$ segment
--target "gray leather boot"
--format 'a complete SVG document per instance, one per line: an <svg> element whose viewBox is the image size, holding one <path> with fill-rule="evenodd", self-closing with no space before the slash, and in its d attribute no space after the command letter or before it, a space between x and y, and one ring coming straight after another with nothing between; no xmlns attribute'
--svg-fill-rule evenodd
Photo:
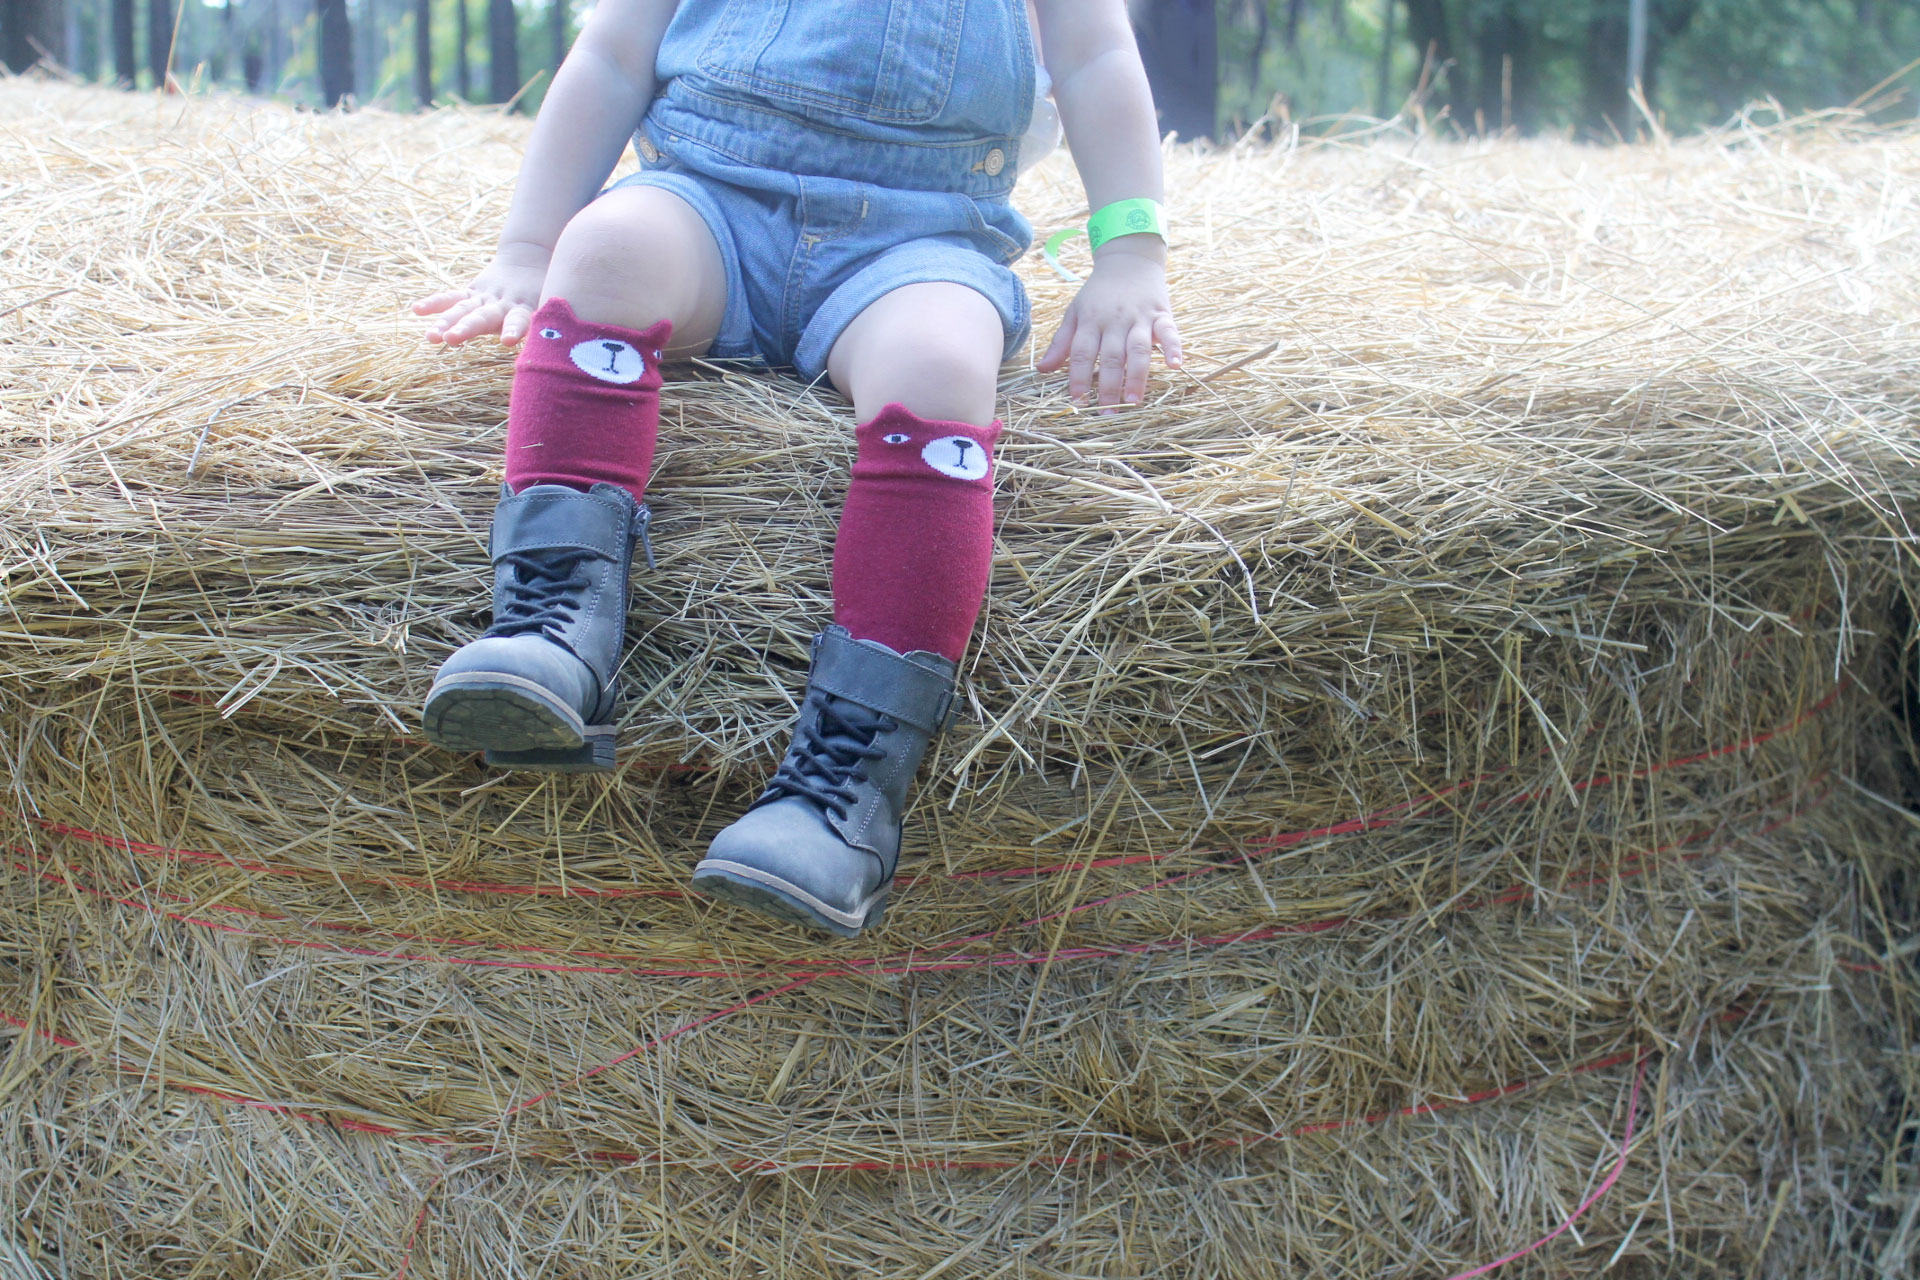
<svg viewBox="0 0 1920 1280"><path fill-rule="evenodd" d="M635 541L647 548L648 510L621 487L600 482L586 492L559 485L534 485L516 495L504 484L491 531L490 554L495 568L493 624L483 635L455 652L439 669L422 711L428 740L454 751L484 750L487 763L506 768L569 772L609 770L613 767L617 676L629 598L629 575Z"/></svg>
<svg viewBox="0 0 1920 1280"><path fill-rule="evenodd" d="M903 655L875 641L855 639L836 625L814 638L809 684L787 755L766 790L743 816L717 836L692 876L695 889L778 918L850 938L881 918L898 861L906 794L931 738L944 725L953 695L955 665L937 654L919 650Z"/></svg>

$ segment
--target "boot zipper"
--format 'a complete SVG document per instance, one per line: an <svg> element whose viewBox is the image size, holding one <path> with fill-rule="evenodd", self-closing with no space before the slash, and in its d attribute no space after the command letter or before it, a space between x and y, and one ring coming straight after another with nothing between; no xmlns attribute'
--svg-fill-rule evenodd
<svg viewBox="0 0 1920 1280"><path fill-rule="evenodd" d="M645 504L639 504L634 530L634 538L642 548L648 569L653 570L657 568L649 537L649 529L651 518L650 508Z"/></svg>

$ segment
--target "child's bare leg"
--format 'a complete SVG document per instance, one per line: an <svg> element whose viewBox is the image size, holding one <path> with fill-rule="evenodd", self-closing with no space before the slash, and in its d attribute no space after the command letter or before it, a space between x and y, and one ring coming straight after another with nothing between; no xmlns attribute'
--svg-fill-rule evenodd
<svg viewBox="0 0 1920 1280"><path fill-rule="evenodd" d="M646 547L648 512L641 502L653 461L664 355L703 353L718 331L727 296L720 251L701 216L675 194L644 186L611 192L576 215L559 238L515 375L509 411L505 479L490 540L495 572L494 616L489 631L451 656L437 674L422 716L428 738L451 749L485 751L489 763L512 768L576 771L612 768L619 667L634 542Z"/></svg>
<svg viewBox="0 0 1920 1280"><path fill-rule="evenodd" d="M664 320L672 325L671 358L703 354L718 331L727 297L721 252L702 216L683 199L661 188L641 186L615 189L590 204L570 221L557 243L542 294L542 304L556 297L567 300L578 320L644 331Z"/></svg>
<svg viewBox="0 0 1920 1280"><path fill-rule="evenodd" d="M1004 336L1000 315L983 295L957 284L929 283L901 287L873 303L848 326L829 355L829 375L855 403L859 448L836 546L833 577L836 625L817 637L807 694L787 757L754 808L718 836L694 874L695 888L763 912L849 937L879 920L897 864L908 789L931 738L944 722L957 668L986 589L992 542L992 451L999 430L991 415Z"/></svg>

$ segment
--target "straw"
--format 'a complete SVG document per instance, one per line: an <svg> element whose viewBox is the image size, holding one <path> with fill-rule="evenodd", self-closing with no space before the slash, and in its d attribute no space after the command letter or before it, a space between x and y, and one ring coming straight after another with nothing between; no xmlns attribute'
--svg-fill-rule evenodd
<svg viewBox="0 0 1920 1280"><path fill-rule="evenodd" d="M1913 881L1907 729L1920 449L1920 134L1836 113L1618 149L1401 133L1168 150L1171 281L1190 361L1135 409L1102 416L1020 361L1006 368L993 586L961 679L963 713L922 771L902 876L881 930L844 945L773 927L687 892L688 868L771 771L829 603L830 542L852 452L850 409L831 390L751 367L695 362L671 374L652 503L659 568L636 576L615 776L504 775L420 741L417 708L437 663L486 624L484 563L511 363L498 346L429 349L403 304L477 269L498 226L529 125L484 110L318 115L215 97L152 98L15 79L0 83L0 562L0 1148L1 1254L52 1275L1114 1276L1783 1275L1901 1275L1915 1248ZM1064 155L1028 174L1017 197L1042 234L1085 216ZM1072 292L1034 255L1021 263L1043 342Z"/></svg>

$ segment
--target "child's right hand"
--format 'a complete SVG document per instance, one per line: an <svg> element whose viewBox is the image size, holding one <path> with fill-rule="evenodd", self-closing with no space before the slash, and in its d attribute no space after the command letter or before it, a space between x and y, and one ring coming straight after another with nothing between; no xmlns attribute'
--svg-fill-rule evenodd
<svg viewBox="0 0 1920 1280"><path fill-rule="evenodd" d="M551 258L551 251L533 244L502 245L493 259L466 288L445 291L414 302L413 309L416 315L440 317L427 330L426 341L454 346L479 336L498 333L502 345L515 346L527 335Z"/></svg>

